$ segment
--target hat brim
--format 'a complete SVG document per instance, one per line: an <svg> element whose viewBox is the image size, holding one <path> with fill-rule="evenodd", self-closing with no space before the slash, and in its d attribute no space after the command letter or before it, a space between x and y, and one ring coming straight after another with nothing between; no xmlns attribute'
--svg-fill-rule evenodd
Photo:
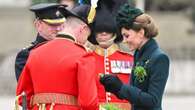
<svg viewBox="0 0 195 110"><path fill-rule="evenodd" d="M61 18L57 19L43 19L44 22L51 24L61 24L65 22L67 20L64 18Z"/></svg>

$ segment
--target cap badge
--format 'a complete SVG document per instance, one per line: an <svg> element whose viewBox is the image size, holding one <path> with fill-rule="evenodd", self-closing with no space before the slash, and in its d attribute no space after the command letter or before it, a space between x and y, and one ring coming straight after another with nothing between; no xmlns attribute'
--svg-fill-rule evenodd
<svg viewBox="0 0 195 110"><path fill-rule="evenodd" d="M58 11L56 11L56 16L59 17L61 13Z"/></svg>

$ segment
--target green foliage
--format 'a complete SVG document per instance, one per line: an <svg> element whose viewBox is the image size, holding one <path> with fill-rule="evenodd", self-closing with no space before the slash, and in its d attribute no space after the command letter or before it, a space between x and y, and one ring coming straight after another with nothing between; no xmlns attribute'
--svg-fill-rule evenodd
<svg viewBox="0 0 195 110"><path fill-rule="evenodd" d="M113 104L108 103L102 106L105 110L121 110L121 109L117 107L117 106Z"/></svg>
<svg viewBox="0 0 195 110"><path fill-rule="evenodd" d="M142 82L145 80L145 76L147 76L146 69L145 71L144 67L140 66L136 66L134 72L136 79L137 80L141 83Z"/></svg>

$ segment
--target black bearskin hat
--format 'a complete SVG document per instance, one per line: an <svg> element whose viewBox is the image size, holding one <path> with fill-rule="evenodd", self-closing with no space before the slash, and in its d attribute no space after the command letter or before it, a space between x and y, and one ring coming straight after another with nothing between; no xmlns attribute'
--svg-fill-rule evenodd
<svg viewBox="0 0 195 110"><path fill-rule="evenodd" d="M116 6L115 4L119 2L116 0L99 0L97 5L96 12L96 16L94 20L94 21L91 26L92 32L91 36L88 39L91 43L96 44L98 44L96 40L96 36L95 38L96 33L101 32L107 32L111 33L116 34L116 37L114 41L115 43L120 42L123 40L123 39L119 31L118 30L115 18L116 8L115 10ZM121 0L123 1L125 0ZM119 7L118 5L117 7Z"/></svg>

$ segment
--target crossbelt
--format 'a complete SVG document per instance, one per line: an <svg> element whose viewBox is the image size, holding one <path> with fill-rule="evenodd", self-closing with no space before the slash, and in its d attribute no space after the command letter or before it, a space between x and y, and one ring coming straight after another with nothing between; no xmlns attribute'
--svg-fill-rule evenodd
<svg viewBox="0 0 195 110"><path fill-rule="evenodd" d="M32 106L36 104L53 104L51 103L60 104L64 104L69 105L78 106L78 102L76 97L72 95L67 94L55 93L37 93L39 94L35 94L31 99L31 104Z"/></svg>

